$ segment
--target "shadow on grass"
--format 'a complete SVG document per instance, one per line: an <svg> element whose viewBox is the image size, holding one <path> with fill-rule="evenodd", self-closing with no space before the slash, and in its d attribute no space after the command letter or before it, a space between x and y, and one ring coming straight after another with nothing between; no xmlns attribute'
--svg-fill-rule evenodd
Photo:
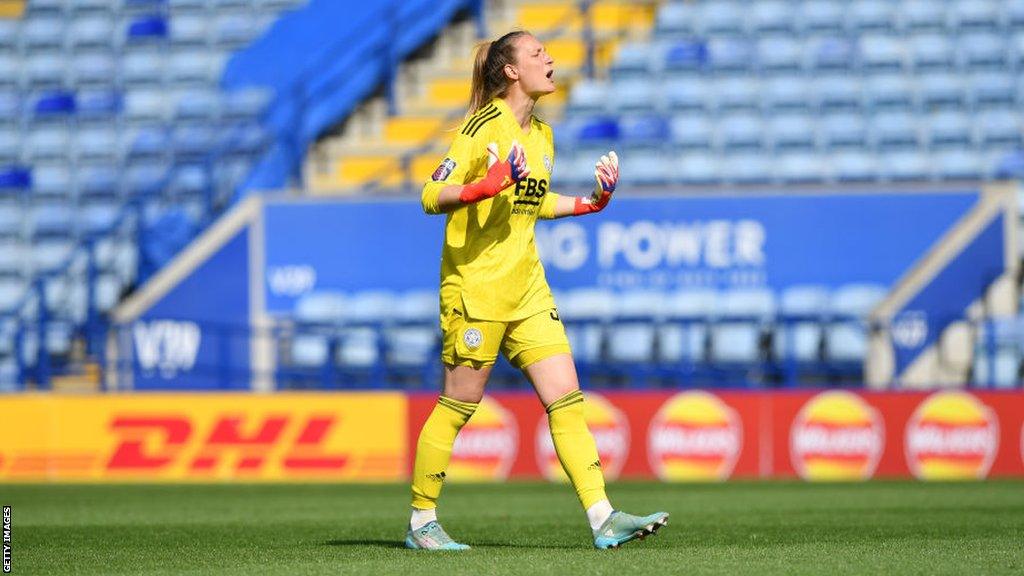
<svg viewBox="0 0 1024 576"><path fill-rule="evenodd" d="M335 539L324 542L323 545L343 547L348 546L364 546L389 549L405 549L403 541L376 539ZM566 549L579 548L579 546L568 545L536 544L516 544L505 542L481 541L471 542L471 546L475 548L519 548L542 549Z"/></svg>

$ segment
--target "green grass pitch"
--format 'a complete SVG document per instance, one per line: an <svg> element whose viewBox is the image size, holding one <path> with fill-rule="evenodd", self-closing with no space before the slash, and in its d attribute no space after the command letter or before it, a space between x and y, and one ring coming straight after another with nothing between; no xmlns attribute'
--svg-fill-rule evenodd
<svg viewBox="0 0 1024 576"><path fill-rule="evenodd" d="M1 485L0 503L13 505L13 574L207 574L230 575L279 574L427 574L433 576L496 574L558 575L631 574L1024 574L1024 482L1005 482L928 484L905 482L873 482L861 484L809 484L789 482L698 484L617 483L608 490L615 506L638 513L664 509L673 515L659 535L609 551L592 550L588 527L569 486L529 483L446 486L440 517L451 534L475 547L466 553L432 553L401 548L407 516L407 487L399 485Z"/></svg>

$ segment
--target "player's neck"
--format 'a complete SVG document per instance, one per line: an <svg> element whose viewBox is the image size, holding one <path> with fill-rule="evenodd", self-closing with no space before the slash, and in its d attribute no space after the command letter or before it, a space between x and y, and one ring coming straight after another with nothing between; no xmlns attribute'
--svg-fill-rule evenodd
<svg viewBox="0 0 1024 576"><path fill-rule="evenodd" d="M515 90L511 90L504 98L514 116L516 121L524 131L528 131L531 127L531 120L536 100L523 92Z"/></svg>

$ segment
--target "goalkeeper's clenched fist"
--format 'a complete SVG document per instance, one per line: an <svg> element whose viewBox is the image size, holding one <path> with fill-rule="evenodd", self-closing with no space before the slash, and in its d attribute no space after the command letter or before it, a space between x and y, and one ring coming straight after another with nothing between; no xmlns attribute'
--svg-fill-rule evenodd
<svg viewBox="0 0 1024 576"><path fill-rule="evenodd" d="M573 212L575 216L597 212L601 211L608 204L615 189L619 176L619 168L618 157L614 151L610 151L607 155L602 156L595 166L595 179L596 183L594 191L590 198L576 198Z"/></svg>
<svg viewBox="0 0 1024 576"><path fill-rule="evenodd" d="M472 203L495 196L509 186L526 178L530 173L523 148L517 141L513 141L510 151L504 161L498 163L498 145L492 141L487 147L488 159L488 170L483 179L477 182L464 186L459 196L460 201L465 204Z"/></svg>

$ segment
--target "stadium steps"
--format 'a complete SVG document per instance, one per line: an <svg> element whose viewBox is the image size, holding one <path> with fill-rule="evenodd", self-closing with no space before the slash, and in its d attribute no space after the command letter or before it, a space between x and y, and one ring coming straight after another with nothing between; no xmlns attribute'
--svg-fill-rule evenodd
<svg viewBox="0 0 1024 576"><path fill-rule="evenodd" d="M390 188L416 182L432 172L447 140L444 134L456 128L463 117L470 89L474 47L477 43L475 23L470 19L451 24L426 52L425 56L403 63L395 88L400 114L389 118L383 95L370 99L345 121L335 134L321 140L312 150L306 165L307 185L313 194L341 194L358 192L360 188L372 184ZM529 29L540 37L556 63L559 91L539 102L537 114L551 121L559 121L571 86L582 77L587 57L582 18L575 3L560 1L489 1L486 11L488 31ZM653 25L657 5L603 0L592 7L595 65L599 70L608 68L622 40L646 37Z"/></svg>

